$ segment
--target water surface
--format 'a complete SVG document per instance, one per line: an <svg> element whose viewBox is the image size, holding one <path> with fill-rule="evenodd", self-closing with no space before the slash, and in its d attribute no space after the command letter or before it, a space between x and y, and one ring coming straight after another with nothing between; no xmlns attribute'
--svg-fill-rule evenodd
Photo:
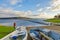
<svg viewBox="0 0 60 40"><path fill-rule="evenodd" d="M20 19L0 19L0 25L4 25L9 26L7 25L12 26L13 26L14 21L17 25L18 26L44 26L44 24L40 24L31 22L26 20ZM39 21L41 21L40 19ZM37 21L37 20L36 19L36 21Z"/></svg>

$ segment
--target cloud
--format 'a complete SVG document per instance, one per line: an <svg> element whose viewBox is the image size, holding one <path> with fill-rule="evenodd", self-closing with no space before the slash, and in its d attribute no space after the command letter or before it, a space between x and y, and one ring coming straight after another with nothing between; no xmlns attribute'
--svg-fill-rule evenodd
<svg viewBox="0 0 60 40"><path fill-rule="evenodd" d="M52 11L59 11L60 9L60 0L53 0L52 9Z"/></svg>
<svg viewBox="0 0 60 40"><path fill-rule="evenodd" d="M32 11L30 10L29 10L24 13L27 15L32 15Z"/></svg>
<svg viewBox="0 0 60 40"><path fill-rule="evenodd" d="M3 12L8 13L13 11L13 9L11 8L3 8L3 6L0 10L0 12Z"/></svg>
<svg viewBox="0 0 60 40"><path fill-rule="evenodd" d="M10 0L10 4L13 5L14 5L20 2L21 4L22 2L22 0Z"/></svg>
<svg viewBox="0 0 60 40"><path fill-rule="evenodd" d="M49 14L48 14L45 12L41 12L38 16L38 17L43 18L53 18L53 16Z"/></svg>
<svg viewBox="0 0 60 40"><path fill-rule="evenodd" d="M9 2L13 5L17 3L19 1L17 0L12 0Z"/></svg>
<svg viewBox="0 0 60 40"><path fill-rule="evenodd" d="M37 11L39 12L43 11L43 8L39 8Z"/></svg>
<svg viewBox="0 0 60 40"><path fill-rule="evenodd" d="M45 8L48 10L52 9L51 8L51 6Z"/></svg>
<svg viewBox="0 0 60 40"><path fill-rule="evenodd" d="M7 8L3 8L1 9L0 10L0 17L10 17L17 16L17 15L13 13L13 9L9 8L5 9Z"/></svg>
<svg viewBox="0 0 60 40"><path fill-rule="evenodd" d="M52 0L52 3L49 5L51 6L49 6L44 9L41 10L44 10L40 13L44 13L45 16L44 17L46 16L49 17L55 17L53 16L60 13L60 0ZM46 14L47 15L45 15L45 14ZM41 16L41 15L40 14L40 16ZM42 14L42 16L43 16L43 15Z"/></svg>
<svg viewBox="0 0 60 40"><path fill-rule="evenodd" d="M14 10L11 8L4 8L0 9L0 17L16 17L14 16L18 17L16 16L21 17L29 17L27 16L32 15L32 11L29 10L25 12L23 11L18 11Z"/></svg>
<svg viewBox="0 0 60 40"><path fill-rule="evenodd" d="M0 13L0 17L15 17L17 15L12 14L8 13L10 14L4 13Z"/></svg>
<svg viewBox="0 0 60 40"><path fill-rule="evenodd" d="M46 8L40 8L36 10L40 13L36 16L39 18L39 17L42 18L53 18L54 16L55 15L60 12L59 9L60 11L60 0L53 0L50 2L50 6L44 7Z"/></svg>
<svg viewBox="0 0 60 40"><path fill-rule="evenodd" d="M60 0L53 0L53 6L56 6L60 4Z"/></svg>
<svg viewBox="0 0 60 40"><path fill-rule="evenodd" d="M37 8L36 11L38 11L39 14L38 15L37 17L44 17L44 15L50 17L54 15L50 15L50 14L56 14L56 13L59 13L59 10L60 10L60 0L53 0L51 4L49 4L50 6L48 6L46 8L40 8L40 3L39 3L36 5L36 8ZM29 10L25 12L24 11L17 11L17 10L13 10L13 7L11 9L10 6L6 8L3 7L7 6L6 4L2 4L2 6L0 6L0 17L3 17L6 16L7 17L7 16L22 16L22 17L30 17L30 15L32 15L32 11L31 10ZM16 5L18 2L20 3L22 2L22 0L11 0L9 2L11 5ZM17 7L22 7L23 5L20 4ZM40 14L40 13L42 13ZM51 13L49 14L49 13ZM36 0L35 0L36 1ZM15 7L16 8L16 7Z"/></svg>
<svg viewBox="0 0 60 40"><path fill-rule="evenodd" d="M50 6L48 6L44 9L43 7L43 10L49 11L53 12L58 11L60 10L60 0L53 0L50 2Z"/></svg>
<svg viewBox="0 0 60 40"><path fill-rule="evenodd" d="M32 12L33 11L29 10L25 12L23 11L15 11L15 14L22 17L30 17L31 14L32 16Z"/></svg>

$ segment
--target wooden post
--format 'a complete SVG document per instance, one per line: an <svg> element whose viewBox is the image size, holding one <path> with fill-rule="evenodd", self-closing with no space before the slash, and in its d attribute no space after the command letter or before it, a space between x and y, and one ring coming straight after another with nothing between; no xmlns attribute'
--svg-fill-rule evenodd
<svg viewBox="0 0 60 40"><path fill-rule="evenodd" d="M27 40L32 40L34 39L30 36L29 32L28 35Z"/></svg>
<svg viewBox="0 0 60 40"><path fill-rule="evenodd" d="M43 38L46 40L53 40L53 39L45 35L44 33L40 32L41 38L41 40L43 40Z"/></svg>
<svg viewBox="0 0 60 40"><path fill-rule="evenodd" d="M41 34L40 40L42 40L42 36Z"/></svg>

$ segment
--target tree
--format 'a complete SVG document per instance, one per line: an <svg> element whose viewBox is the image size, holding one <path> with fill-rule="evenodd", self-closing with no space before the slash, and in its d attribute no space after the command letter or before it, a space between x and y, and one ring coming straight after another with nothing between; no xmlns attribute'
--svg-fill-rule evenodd
<svg viewBox="0 0 60 40"><path fill-rule="evenodd" d="M60 15L58 15L58 18L60 18Z"/></svg>
<svg viewBox="0 0 60 40"><path fill-rule="evenodd" d="M54 18L57 18L57 15L55 15Z"/></svg>

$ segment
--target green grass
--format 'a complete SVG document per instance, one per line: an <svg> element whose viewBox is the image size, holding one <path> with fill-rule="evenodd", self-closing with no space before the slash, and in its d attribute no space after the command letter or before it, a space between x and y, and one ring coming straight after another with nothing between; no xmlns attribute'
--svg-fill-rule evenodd
<svg viewBox="0 0 60 40"><path fill-rule="evenodd" d="M60 19L48 19L44 21L56 23L60 23Z"/></svg>
<svg viewBox="0 0 60 40"><path fill-rule="evenodd" d="M4 37L5 36L15 30L14 29L14 28L10 26L0 26L0 38Z"/></svg>

